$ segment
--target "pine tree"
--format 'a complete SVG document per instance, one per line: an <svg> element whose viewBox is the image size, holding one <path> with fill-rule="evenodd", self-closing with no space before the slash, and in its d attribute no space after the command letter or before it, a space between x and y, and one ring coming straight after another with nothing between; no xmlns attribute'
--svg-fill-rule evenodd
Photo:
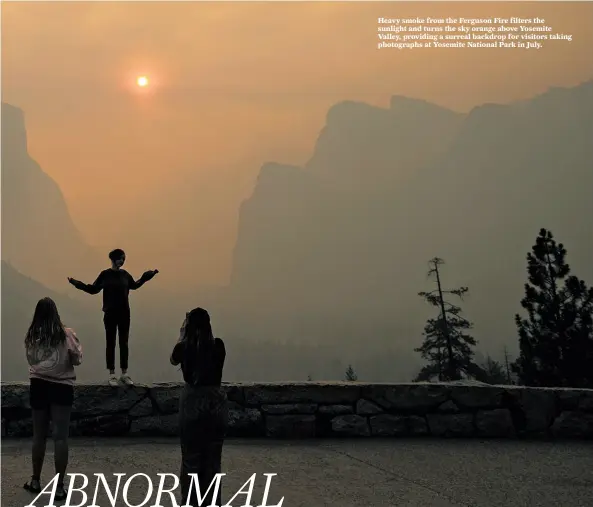
<svg viewBox="0 0 593 507"><path fill-rule="evenodd" d="M358 378L356 373L351 365L348 365L348 366L345 373L345 377L346 381L357 381Z"/></svg>
<svg viewBox="0 0 593 507"><path fill-rule="evenodd" d="M431 268L428 274L436 278L437 289L430 292L420 292L419 296L423 297L430 305L437 307L440 311L439 317L428 320L424 329L424 341L421 347L414 349L429 363L421 369L416 379L418 381L425 381L436 377L441 381L460 380L463 372L467 376L475 377L480 368L473 361L474 353L472 349L477 343L475 339L466 332L473 327L472 323L461 316L461 308L445 300L444 294L454 295L463 300L463 296L468 292L468 287L463 287L452 290L442 290L439 268L445 262L439 258L435 258L430 261Z"/></svg>
<svg viewBox="0 0 593 507"><path fill-rule="evenodd" d="M528 282L525 286L525 295L521 301L521 306L527 311L527 319L517 314L515 319L518 330L520 355L512 368L523 385L550 387L557 386L584 387L593 385L593 375L590 364L593 359L593 290L575 276L569 276L570 268L565 259L567 252L562 243L557 244L551 232L542 228L531 251L527 254L528 270Z"/></svg>
<svg viewBox="0 0 593 507"><path fill-rule="evenodd" d="M586 284L575 276L569 276L564 286L567 296L563 309L563 317L571 324L566 334L568 343L563 358L563 371L566 384L571 387L580 387L593 388L593 288L587 288Z"/></svg>

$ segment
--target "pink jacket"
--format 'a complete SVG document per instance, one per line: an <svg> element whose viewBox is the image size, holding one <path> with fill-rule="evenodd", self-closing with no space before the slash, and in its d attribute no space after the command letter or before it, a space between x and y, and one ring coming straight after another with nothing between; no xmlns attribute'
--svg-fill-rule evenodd
<svg viewBox="0 0 593 507"><path fill-rule="evenodd" d="M76 375L74 370L74 366L80 365L82 361L82 347L74 331L69 328L65 328L66 336L66 341L54 349L47 350L33 347L25 351L29 365L29 374L30 378L36 378L58 383L73 385L76 379Z"/></svg>

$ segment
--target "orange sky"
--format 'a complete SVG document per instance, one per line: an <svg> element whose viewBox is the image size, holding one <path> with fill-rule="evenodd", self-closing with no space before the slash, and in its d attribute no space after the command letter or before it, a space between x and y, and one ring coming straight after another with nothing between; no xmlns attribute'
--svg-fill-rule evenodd
<svg viewBox="0 0 593 507"><path fill-rule="evenodd" d="M370 3L254 3L26 2L2 4L2 78L3 100L25 109L31 154L62 188L76 223L90 242L104 247L122 238L133 216L140 215L165 186L170 188L189 174L212 190L200 196L220 225L212 242L218 264L211 270L213 281L226 278L234 242L238 204L250 193L261 162L271 160L299 165L308 160L329 106L346 98L386 106L391 95L400 94L424 99L462 111L484 102L505 102L530 97L552 86L572 86L592 77L593 3ZM376 21L378 17L469 17L543 17L556 31L574 34L574 42L549 43L540 51L496 50L376 50ZM142 73L152 78L151 92L141 94L133 85L134 78Z"/></svg>

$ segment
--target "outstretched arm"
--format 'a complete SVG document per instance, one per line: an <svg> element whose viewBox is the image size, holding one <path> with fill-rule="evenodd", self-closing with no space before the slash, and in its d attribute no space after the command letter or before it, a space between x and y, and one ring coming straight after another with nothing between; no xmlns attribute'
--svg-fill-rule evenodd
<svg viewBox="0 0 593 507"><path fill-rule="evenodd" d="M92 295L98 294L103 288L103 274L101 273L98 277L93 284L86 284L80 281L76 280L72 278L68 278L68 280L73 286L82 291Z"/></svg>
<svg viewBox="0 0 593 507"><path fill-rule="evenodd" d="M152 279L158 272L158 270L154 270L152 271L148 271L144 272L138 281L135 281L132 276L128 272L129 280L129 286L130 290L137 290L148 281Z"/></svg>

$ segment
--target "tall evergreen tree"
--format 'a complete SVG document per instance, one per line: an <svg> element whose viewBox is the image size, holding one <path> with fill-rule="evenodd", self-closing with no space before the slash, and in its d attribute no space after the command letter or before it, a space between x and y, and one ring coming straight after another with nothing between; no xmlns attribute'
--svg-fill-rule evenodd
<svg viewBox="0 0 593 507"><path fill-rule="evenodd" d="M523 385L551 387L556 386L584 387L593 385L593 375L591 364L593 357L593 288L588 288L583 281L574 276L569 276L570 268L565 259L567 253L562 243L557 244L551 232L542 228L531 251L527 254L528 272L528 282L525 286L525 295L521 301L521 306L527 311L527 319L517 314L515 319L519 335L519 346L520 354L513 366L513 370Z"/></svg>
<svg viewBox="0 0 593 507"><path fill-rule="evenodd" d="M477 372L480 368L473 361L473 348L477 343L475 339L466 332L473 327L472 323L461 316L461 308L445 300L443 295L448 294L454 295L462 299L468 291L467 286L452 290L443 290L439 270L444 261L439 258L435 258L430 261L431 268L428 274L435 277L437 288L430 292L420 292L419 296L423 297L429 304L439 309L439 316L428 320L424 329L424 340L422 346L414 350L429 362L421 370L416 379L418 381L424 381L436 378L441 381L461 379L463 374L468 377L475 377Z"/></svg>
<svg viewBox="0 0 593 507"><path fill-rule="evenodd" d="M567 298L564 304L563 317L571 324L566 333L567 345L563 359L563 373L567 385L571 387L582 387L593 388L593 287L588 288L584 282L575 276L571 276L566 280L565 287Z"/></svg>

